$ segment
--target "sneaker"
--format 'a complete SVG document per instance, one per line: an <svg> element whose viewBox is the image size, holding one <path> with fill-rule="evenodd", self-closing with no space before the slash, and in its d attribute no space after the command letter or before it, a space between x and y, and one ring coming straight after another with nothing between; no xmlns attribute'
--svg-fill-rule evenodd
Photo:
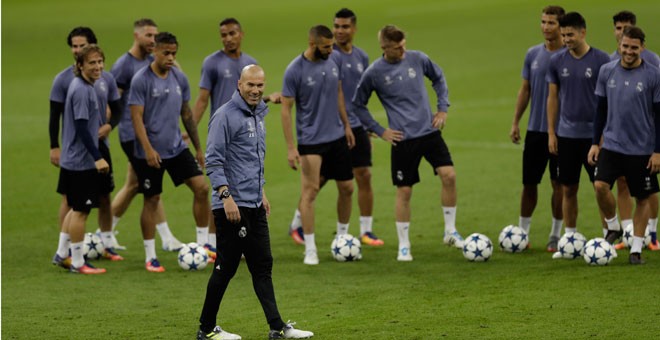
<svg viewBox="0 0 660 340"><path fill-rule="evenodd" d="M162 249L166 251L177 252L183 247L183 243L182 243L177 239L173 237L168 240L163 240L162 245Z"/></svg>
<svg viewBox="0 0 660 340"><path fill-rule="evenodd" d="M85 262L80 268L76 268L72 264L69 269L71 273L88 274L102 274L106 272L106 269L102 268L97 268L87 262Z"/></svg>
<svg viewBox="0 0 660 340"><path fill-rule="evenodd" d="M115 231L112 236L112 244L113 242L112 248L116 250L126 250L126 247L122 245L121 246L118 242L115 235L119 232Z"/></svg>
<svg viewBox="0 0 660 340"><path fill-rule="evenodd" d="M317 253L318 252L314 249L315 250L310 250L305 252L305 255L303 263L307 265L318 265L319 263L319 259Z"/></svg>
<svg viewBox="0 0 660 340"><path fill-rule="evenodd" d="M217 256L217 249L210 244L208 243L203 246L206 251L209 258L215 259Z"/></svg>
<svg viewBox="0 0 660 340"><path fill-rule="evenodd" d="M625 249L626 247L625 243L624 242L620 242L616 244L615 243L614 248L617 250Z"/></svg>
<svg viewBox="0 0 660 340"><path fill-rule="evenodd" d="M313 332L296 329L294 328L295 322L287 322L282 330L269 330L269 339L304 339L313 337L314 333Z"/></svg>
<svg viewBox="0 0 660 340"><path fill-rule="evenodd" d="M365 232L361 237L361 243L366 245L373 246L380 246L384 245L384 241L383 241L376 236L371 232Z"/></svg>
<svg viewBox="0 0 660 340"><path fill-rule="evenodd" d="M630 253L629 258L629 263L635 265L645 264L645 262L641 257L641 253Z"/></svg>
<svg viewBox="0 0 660 340"><path fill-rule="evenodd" d="M153 258L145 264L146 269L151 272L163 272L166 270L165 269L159 262L156 258Z"/></svg>
<svg viewBox="0 0 660 340"><path fill-rule="evenodd" d="M555 236L550 236L549 240L546 246L546 248L547 252L554 253L558 251L558 245L559 237Z"/></svg>
<svg viewBox="0 0 660 340"><path fill-rule="evenodd" d="M607 234L605 238L610 244L614 245L618 239L620 239L623 234L623 231L621 230L608 230Z"/></svg>
<svg viewBox="0 0 660 340"><path fill-rule="evenodd" d="M397 257L397 261L409 262L413 260L413 258L411 254L410 249L409 247L400 247L398 253Z"/></svg>
<svg viewBox="0 0 660 340"><path fill-rule="evenodd" d="M102 256L104 258L113 261L120 261L124 260L124 258L115 252L114 249L110 248L105 248L105 249Z"/></svg>
<svg viewBox="0 0 660 340"><path fill-rule="evenodd" d="M660 250L660 244L656 238L656 241L654 242L649 243L649 246L648 244L647 248L652 251L656 251Z"/></svg>
<svg viewBox="0 0 660 340"><path fill-rule="evenodd" d="M304 233L302 227L300 227L293 229L289 228L289 234L297 245L302 245L304 244Z"/></svg>
<svg viewBox="0 0 660 340"><path fill-rule="evenodd" d="M561 253L562 252L557 251L553 253L552 258L553 259L562 259L563 257Z"/></svg>
<svg viewBox="0 0 660 340"><path fill-rule="evenodd" d="M464 239L457 231L453 231L455 232L449 233L445 232L443 240L444 244L446 244L452 246L452 245L457 248L462 248L464 243Z"/></svg>
<svg viewBox="0 0 660 340"><path fill-rule="evenodd" d="M69 257L63 258L56 253L53 257L52 260L52 264L55 265L59 266L65 269L69 269L71 266L71 257Z"/></svg>
<svg viewBox="0 0 660 340"><path fill-rule="evenodd" d="M238 340L243 339L239 335L227 332L222 330L220 326L216 326L210 333L206 333L201 330L198 330L196 339L199 340Z"/></svg>

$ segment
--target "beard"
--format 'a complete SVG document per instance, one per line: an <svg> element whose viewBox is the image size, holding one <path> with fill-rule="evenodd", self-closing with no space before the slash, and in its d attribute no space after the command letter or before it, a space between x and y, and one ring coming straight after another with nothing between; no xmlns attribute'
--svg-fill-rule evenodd
<svg viewBox="0 0 660 340"><path fill-rule="evenodd" d="M321 52L319 48L317 47L314 52L314 57L317 59L327 60L329 56L329 52L328 54L323 54L325 53Z"/></svg>

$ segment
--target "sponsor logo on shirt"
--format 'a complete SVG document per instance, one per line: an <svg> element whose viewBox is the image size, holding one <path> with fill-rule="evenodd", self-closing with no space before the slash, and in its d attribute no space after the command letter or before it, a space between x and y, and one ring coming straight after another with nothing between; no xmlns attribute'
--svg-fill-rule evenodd
<svg viewBox="0 0 660 340"><path fill-rule="evenodd" d="M316 83L314 79L310 76L308 77L307 78L307 86L311 86L310 87L315 85Z"/></svg>
<svg viewBox="0 0 660 340"><path fill-rule="evenodd" d="M226 78L231 78L232 76L231 71L229 69L225 69L224 72L223 77Z"/></svg>
<svg viewBox="0 0 660 340"><path fill-rule="evenodd" d="M609 88L616 88L616 83L615 78L614 80L613 78L609 80L607 86Z"/></svg>
<svg viewBox="0 0 660 340"><path fill-rule="evenodd" d="M585 77L590 78L592 77L592 70L591 68L587 68L585 71Z"/></svg>
<svg viewBox="0 0 660 340"><path fill-rule="evenodd" d="M151 95L153 97L160 97L161 95L161 93L158 88L152 88Z"/></svg>
<svg viewBox="0 0 660 340"><path fill-rule="evenodd" d="M416 72L413 68L409 68L408 70L408 74L409 78L413 79L416 78Z"/></svg>
<svg viewBox="0 0 660 340"><path fill-rule="evenodd" d="M393 82L390 76L385 76L385 85L391 85Z"/></svg>
<svg viewBox="0 0 660 340"><path fill-rule="evenodd" d="M538 69L539 65L538 66L538 61L534 60L531 65L531 69Z"/></svg>
<svg viewBox="0 0 660 340"><path fill-rule="evenodd" d="M570 75L570 73L569 73L567 68L563 68L561 75L561 77L569 77Z"/></svg>

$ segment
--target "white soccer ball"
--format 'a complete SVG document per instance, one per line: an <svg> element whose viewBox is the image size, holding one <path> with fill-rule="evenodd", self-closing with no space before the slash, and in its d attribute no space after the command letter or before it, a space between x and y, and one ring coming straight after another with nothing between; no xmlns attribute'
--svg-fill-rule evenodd
<svg viewBox="0 0 660 340"><path fill-rule="evenodd" d="M627 224L629 225L625 226L622 239L623 239L623 242L627 248L631 247L633 242L634 230L633 224ZM651 237L650 232L648 226L647 226L645 230L644 238L643 247L648 247L648 246L651 242Z"/></svg>
<svg viewBox="0 0 660 340"><path fill-rule="evenodd" d="M478 233L473 233L466 238L462 249L463 255L467 260L474 262L483 262L488 261L492 254L493 250L493 246L491 240L486 236L482 234Z"/></svg>
<svg viewBox="0 0 660 340"><path fill-rule="evenodd" d="M104 246L100 237L93 233L86 233L84 237L83 246L83 254L87 259L91 260L95 260L101 258L103 254L104 250Z"/></svg>
<svg viewBox="0 0 660 340"><path fill-rule="evenodd" d="M207 265L208 261L208 256L205 248L196 243L192 242L184 245L179 251L178 256L178 262L179 266L185 270L194 271L200 270L204 269Z"/></svg>
<svg viewBox="0 0 660 340"><path fill-rule="evenodd" d="M522 228L513 225L509 225L504 228L501 232L498 239L500 247L506 252L515 253L524 251L527 247L528 243L528 237L526 232Z"/></svg>
<svg viewBox="0 0 660 340"><path fill-rule="evenodd" d="M583 257L586 263L590 265L606 265L610 263L616 256L616 252L614 248L603 238L595 238L588 241L585 245L583 251Z"/></svg>
<svg viewBox="0 0 660 340"><path fill-rule="evenodd" d="M361 242L356 238L349 234L337 235L332 242L331 247L331 252L336 261L342 262L355 261L362 259L361 252Z"/></svg>
<svg viewBox="0 0 660 340"><path fill-rule="evenodd" d="M582 256L583 254L584 245L587 243L586 237L582 234L578 232L567 232L562 236L558 242L558 252L560 253L562 258L570 259L574 259Z"/></svg>

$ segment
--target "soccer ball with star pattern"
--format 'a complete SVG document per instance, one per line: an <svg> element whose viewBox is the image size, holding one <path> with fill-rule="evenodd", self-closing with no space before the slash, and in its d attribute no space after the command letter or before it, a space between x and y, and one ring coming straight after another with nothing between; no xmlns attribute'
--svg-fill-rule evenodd
<svg viewBox="0 0 660 340"><path fill-rule="evenodd" d="M208 256L205 248L196 243L192 242L184 245L179 251L178 256L178 262L179 266L185 270L191 271L195 271L204 269L207 265L208 261Z"/></svg>
<svg viewBox="0 0 660 340"><path fill-rule="evenodd" d="M361 252L361 242L356 238L349 234L345 234L336 236L332 242L331 247L331 252L334 258L339 262L343 262L356 261L362 259Z"/></svg>
<svg viewBox="0 0 660 340"><path fill-rule="evenodd" d="M101 258L104 251L104 247L102 242L99 236L94 233L86 233L84 237L83 249L83 253L86 258L90 260L95 260Z"/></svg>
<svg viewBox="0 0 660 340"><path fill-rule="evenodd" d="M634 229L633 224L629 224L624 228L624 232L622 238L624 245L628 248L632 247L634 233ZM651 237L648 226L647 226L645 230L645 232L643 242L643 246L646 247L651 243Z"/></svg>
<svg viewBox="0 0 660 340"><path fill-rule="evenodd" d="M558 242L558 251L561 255L562 258L569 259L574 259L582 256L583 252L584 246L587 241L586 237L582 234L578 232L567 232L562 236Z"/></svg>
<svg viewBox="0 0 660 340"><path fill-rule="evenodd" d="M506 252L515 253L522 252L527 248L528 242L528 237L526 232L522 228L513 225L509 225L504 228L501 232L498 239L500 247Z"/></svg>
<svg viewBox="0 0 660 340"><path fill-rule="evenodd" d="M492 254L493 250L493 246L491 240L486 236L482 234L478 233L474 233L465 238L463 249L463 256L468 260L472 262L483 262L488 261Z"/></svg>
<svg viewBox="0 0 660 340"><path fill-rule="evenodd" d="M590 265L606 265L610 263L616 256L616 250L603 238L595 238L588 241L585 245L583 251L583 257L586 263Z"/></svg>

